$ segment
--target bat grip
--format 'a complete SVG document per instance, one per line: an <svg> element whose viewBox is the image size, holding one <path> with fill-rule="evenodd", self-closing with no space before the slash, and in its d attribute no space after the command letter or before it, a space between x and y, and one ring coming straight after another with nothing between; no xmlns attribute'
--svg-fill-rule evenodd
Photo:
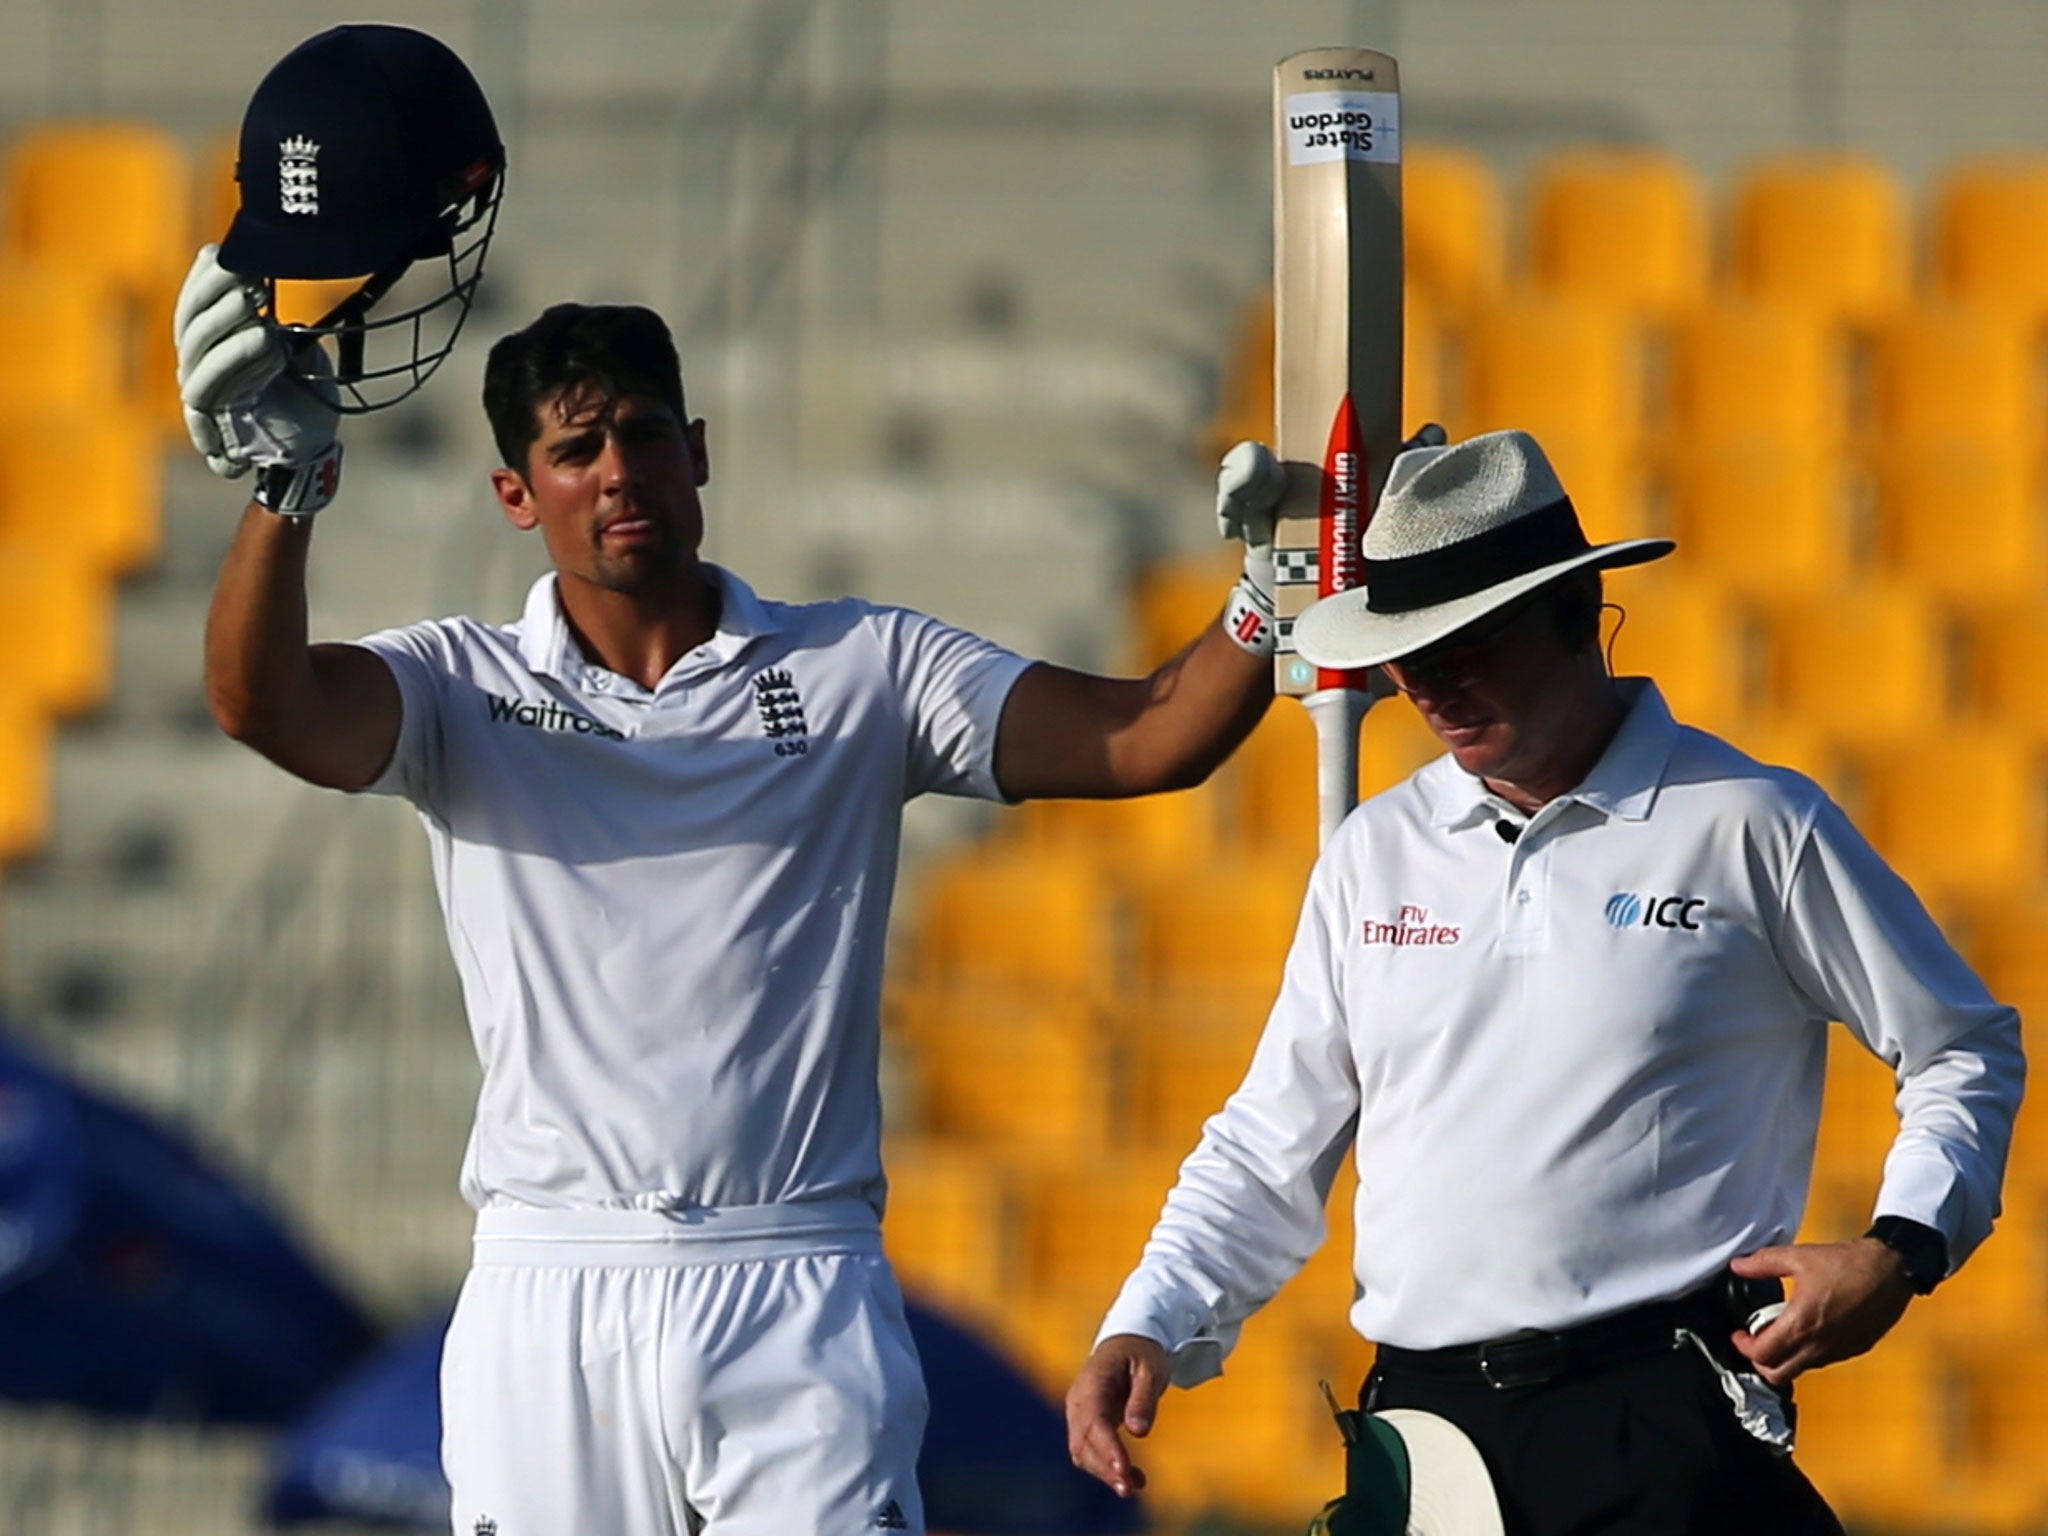
<svg viewBox="0 0 2048 1536"><path fill-rule="evenodd" d="M1359 730L1372 698L1364 689L1338 688L1319 690L1304 697L1303 702L1312 717L1317 737L1317 789L1319 845L1323 847L1356 804L1359 772Z"/></svg>

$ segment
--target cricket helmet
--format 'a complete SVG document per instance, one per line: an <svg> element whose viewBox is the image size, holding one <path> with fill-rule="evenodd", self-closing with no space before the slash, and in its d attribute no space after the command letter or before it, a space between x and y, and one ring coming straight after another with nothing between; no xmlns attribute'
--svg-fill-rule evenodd
<svg viewBox="0 0 2048 1536"><path fill-rule="evenodd" d="M378 409L414 393L451 351L476 294L502 195L505 155L490 108L472 73L449 47L423 32L386 24L353 24L334 27L301 43L269 72L253 95L241 127L237 168L241 204L220 249L221 265L249 282L269 323L285 334L295 359L309 358L308 342L331 344L333 374L345 413ZM289 317L280 303L280 282L334 284L306 324ZM311 362L293 369L311 384L325 371ZM393 311L372 318L371 311L389 295ZM416 262L422 269L399 287Z"/></svg>

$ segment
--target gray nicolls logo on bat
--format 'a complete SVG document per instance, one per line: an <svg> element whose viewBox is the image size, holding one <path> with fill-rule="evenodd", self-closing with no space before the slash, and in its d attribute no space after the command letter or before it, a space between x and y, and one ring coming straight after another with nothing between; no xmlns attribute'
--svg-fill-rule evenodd
<svg viewBox="0 0 2048 1536"><path fill-rule="evenodd" d="M785 757L805 755L808 749L808 730L801 699L792 676L785 668L771 668L755 675L752 681L757 707L766 733L775 743L776 755Z"/></svg>
<svg viewBox="0 0 2048 1536"><path fill-rule="evenodd" d="M281 211L286 214L317 215L319 211L317 158L321 147L305 136L295 136L281 141L279 148L279 187Z"/></svg>

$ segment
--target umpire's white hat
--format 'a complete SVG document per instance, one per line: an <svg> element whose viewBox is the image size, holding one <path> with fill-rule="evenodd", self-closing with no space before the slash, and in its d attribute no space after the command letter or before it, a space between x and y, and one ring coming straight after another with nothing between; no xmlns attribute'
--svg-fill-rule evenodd
<svg viewBox="0 0 2048 1536"><path fill-rule="evenodd" d="M1394 660L1432 645L1531 591L1574 570L1632 565L1660 558L1676 547L1669 539L1647 538L1592 545L1543 450L1528 433L1513 430L1488 433L1450 446L1413 448L1397 456L1364 540L1365 584L1315 603L1297 619L1292 638L1301 657L1321 667L1352 669Z"/></svg>

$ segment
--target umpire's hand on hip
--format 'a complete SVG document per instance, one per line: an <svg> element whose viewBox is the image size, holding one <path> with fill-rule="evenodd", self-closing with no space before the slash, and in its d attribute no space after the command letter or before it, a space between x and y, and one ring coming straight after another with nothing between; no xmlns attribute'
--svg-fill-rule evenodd
<svg viewBox="0 0 2048 1536"><path fill-rule="evenodd" d="M1846 1242L1773 1246L1734 1259L1730 1266L1737 1274L1753 1278L1778 1277L1791 1282L1784 1310L1757 1333L1737 1331L1733 1343L1771 1386L1784 1386L1804 1371L1867 1353L1897 1322L1914 1295L1897 1252L1871 1237Z"/></svg>
<svg viewBox="0 0 2048 1536"><path fill-rule="evenodd" d="M1155 1340L1123 1333L1101 1341L1068 1390L1065 1404L1072 1463L1109 1485L1120 1497L1130 1497L1146 1486L1146 1475L1128 1456L1120 1430L1142 1439L1150 1433L1162 1393L1168 1384L1170 1364L1167 1350Z"/></svg>

